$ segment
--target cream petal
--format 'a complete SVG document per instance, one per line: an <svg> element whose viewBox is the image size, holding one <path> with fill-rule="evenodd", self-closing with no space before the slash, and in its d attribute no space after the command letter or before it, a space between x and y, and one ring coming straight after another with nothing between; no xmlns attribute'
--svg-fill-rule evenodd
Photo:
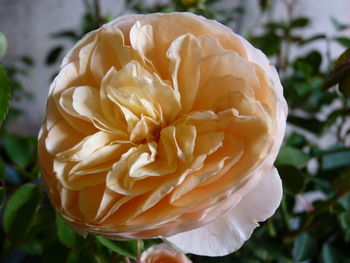
<svg viewBox="0 0 350 263"><path fill-rule="evenodd" d="M167 143L169 148L175 148L178 158L184 162L191 162L193 158L193 154L195 146L196 133L196 129L194 126L181 124L176 126L169 126L163 129L160 134L160 139ZM162 152L159 154L161 155L164 153ZM166 139L161 138L165 137Z"/></svg>
<svg viewBox="0 0 350 263"><path fill-rule="evenodd" d="M79 206L80 210L87 221L91 221L96 215L102 199L105 187L104 184L103 184L95 186L89 187L82 189L79 193Z"/></svg>
<svg viewBox="0 0 350 263"><path fill-rule="evenodd" d="M223 256L238 250L251 235L254 229L260 224L257 223L263 221L272 216L279 205L282 197L282 184L276 168L273 168L262 175L259 183L253 189L243 196L240 202L228 212L210 223L196 229L177 234L165 239L173 247L183 252L210 256Z"/></svg>
<svg viewBox="0 0 350 263"><path fill-rule="evenodd" d="M201 51L197 40L192 34L188 34L179 37L174 40L167 52L167 56L170 60L170 70L172 73L172 77L174 89L180 93L181 99L181 107L182 105L181 113L184 114L188 112L192 107L196 96L199 83L200 74L199 70L199 66L201 55Z"/></svg>
<svg viewBox="0 0 350 263"><path fill-rule="evenodd" d="M113 134L100 131L83 139L83 140L70 149L59 153L55 156L58 158L62 160L76 162L82 161L87 158L96 151L102 147L108 144L112 141L117 139L118 137Z"/></svg>
<svg viewBox="0 0 350 263"><path fill-rule="evenodd" d="M76 87L73 93L72 98L72 105L74 110L83 118L90 121L99 129L108 132L112 132L115 134L120 136L125 139L128 137L127 133L115 127L115 125L111 123L105 118L103 113L101 109L102 107L100 103L99 96L100 91L95 88L87 86L79 86L81 87Z"/></svg>
<svg viewBox="0 0 350 263"><path fill-rule="evenodd" d="M253 97L254 95L253 91L251 87L247 85L247 83L244 79L235 77L231 75L227 75L223 76L210 78L210 79L202 85L199 88L193 108L193 110L206 110L213 109L214 104L219 100L220 103L220 97L227 95L229 93L236 92L240 92L246 95L246 96Z"/></svg>
<svg viewBox="0 0 350 263"><path fill-rule="evenodd" d="M218 39L214 37L211 35L203 35L198 38L199 43L201 51L201 55L203 58L209 56L216 54L221 53L225 50L224 49L221 45Z"/></svg>
<svg viewBox="0 0 350 263"><path fill-rule="evenodd" d="M179 20L179 13L173 13L171 14L157 14L138 16L136 21L130 30L130 40L132 47L138 51L146 60L152 63L160 74L165 79L170 79L169 73L167 72L169 63L166 58L166 53L168 48L174 40L180 36L190 33L198 37L204 35L212 35L218 38L222 46L227 49L236 51L240 56L245 57L245 53L244 46L230 29L214 21L188 13L182 13Z"/></svg>
<svg viewBox="0 0 350 263"><path fill-rule="evenodd" d="M102 80L100 90L100 105L102 105L101 110L104 116L110 123L122 130L125 131L127 130L127 125L123 114L117 106L108 98L108 94L107 89L110 84L114 78L116 73L118 72L116 70L113 66L106 74Z"/></svg>
<svg viewBox="0 0 350 263"><path fill-rule="evenodd" d="M143 177L144 173L139 168L144 166L155 161L156 153L157 146L155 142L150 142L150 143L131 148L126 153L122 155L121 159L113 165L113 169L108 173L106 180L106 184L110 190L120 194L133 196L145 193L150 186L149 187L145 186L147 189L138 189L130 187L132 182L133 178Z"/></svg>
<svg viewBox="0 0 350 263"><path fill-rule="evenodd" d="M286 116L288 111L287 104L283 95L283 87L282 87L278 73L276 69L262 51L254 47L246 40L242 37L238 35L236 35L244 45L245 49L248 51L247 54L248 55L247 59L263 68L266 73L266 76L268 76L273 85L272 86L277 95L277 98L281 104L283 112Z"/></svg>
<svg viewBox="0 0 350 263"><path fill-rule="evenodd" d="M69 53L63 62L63 65L70 61L79 60L79 74L84 75L87 80L91 75L92 77L91 81L98 85L111 67L114 67L120 70L128 61L139 58L139 56L135 50L124 44L124 40L123 33L116 27L112 28L106 25L89 34L78 43L74 52Z"/></svg>
<svg viewBox="0 0 350 263"><path fill-rule="evenodd" d="M107 96L115 103L127 108L140 118L142 114L152 116L157 119L161 119L160 114L163 114L166 122L172 122L180 110L181 106L178 92L173 90L173 88L167 83L161 80L158 75L154 73L152 74L143 66L139 62L131 61L123 69L118 72L108 72L114 76L109 77L110 81L106 82L106 88ZM158 104L162 108L160 113L157 109ZM133 102L129 101L131 98L135 98ZM156 112L158 116L153 116Z"/></svg>
<svg viewBox="0 0 350 263"><path fill-rule="evenodd" d="M67 150L72 147L83 138L84 138L84 135L80 133L75 131L75 132L72 131L72 127L69 125L65 119L60 119L59 121L54 124L48 132L47 136L45 140L45 145L47 150L50 154L55 155L60 152Z"/></svg>
<svg viewBox="0 0 350 263"><path fill-rule="evenodd" d="M98 185L103 183L105 179L105 173L99 173L85 174L81 176L71 176L70 172L73 167L74 167L74 163L63 162L59 162L56 158L53 163L53 169L56 177L58 181L62 184L64 188L75 191L84 189L84 188Z"/></svg>
<svg viewBox="0 0 350 263"><path fill-rule="evenodd" d="M110 170L115 162L119 161L120 157L124 153L133 145L124 143L122 144L114 144L105 146L97 150L90 155L85 159L79 162L71 169L70 174L71 177L76 176L82 176L88 174L101 172Z"/></svg>
<svg viewBox="0 0 350 263"><path fill-rule="evenodd" d="M231 75L235 77L244 79L250 86L254 86L258 85L258 79L253 66L248 62L244 59L239 56L236 52L232 51L225 51L221 53L209 56L203 59L202 60L200 67L201 76L200 83L204 83L210 79L208 78L221 77L219 76Z"/></svg>

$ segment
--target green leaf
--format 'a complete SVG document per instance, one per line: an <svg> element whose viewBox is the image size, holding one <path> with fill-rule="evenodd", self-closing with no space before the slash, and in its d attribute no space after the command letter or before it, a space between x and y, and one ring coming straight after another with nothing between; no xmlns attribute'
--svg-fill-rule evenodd
<svg viewBox="0 0 350 263"><path fill-rule="evenodd" d="M340 82L345 78L349 76L350 70L350 48L349 48L342 53L335 63L334 67L327 79L325 87L331 87Z"/></svg>
<svg viewBox="0 0 350 263"><path fill-rule="evenodd" d="M20 58L21 62L22 62L27 66L32 66L34 65L34 61L31 57L27 56L21 56Z"/></svg>
<svg viewBox="0 0 350 263"><path fill-rule="evenodd" d="M113 251L123 256L131 258L135 258L137 253L137 241L133 240L129 241L115 241L109 240L101 236L96 236L96 239L103 245Z"/></svg>
<svg viewBox="0 0 350 263"><path fill-rule="evenodd" d="M294 132L288 137L286 144L297 148L301 148L307 144L307 140L306 140L305 136L302 135L298 133Z"/></svg>
<svg viewBox="0 0 350 263"><path fill-rule="evenodd" d="M286 189L289 194L294 195L301 192L303 189L305 185L305 177L303 173L300 170L293 166L288 165L278 166L278 170L282 180L284 188Z"/></svg>
<svg viewBox="0 0 350 263"><path fill-rule="evenodd" d="M67 262L69 251L70 250L63 245L57 240L57 237L53 237L54 239L49 240L44 243L42 258L43 256L43 263L60 263Z"/></svg>
<svg viewBox="0 0 350 263"><path fill-rule="evenodd" d="M61 46L56 46L56 47L52 49L49 53L46 58L46 63L47 65L51 65L55 63L55 61L56 63L63 50L63 47Z"/></svg>
<svg viewBox="0 0 350 263"><path fill-rule="evenodd" d="M3 66L0 63L0 125L5 118L8 112L10 105L10 98L11 100L10 91L11 91L10 84L7 74Z"/></svg>
<svg viewBox="0 0 350 263"><path fill-rule="evenodd" d="M295 261L302 261L306 260L311 259L315 252L316 247L316 243L314 239L308 234L307 233L303 233L296 238L293 244L293 247L292 254Z"/></svg>
<svg viewBox="0 0 350 263"><path fill-rule="evenodd" d="M332 16L331 21L336 30L340 31L349 28L349 25L344 24L337 20L337 19L333 17Z"/></svg>
<svg viewBox="0 0 350 263"><path fill-rule="evenodd" d="M41 255L43 252L43 239L38 237L35 237L28 240L22 245L20 247L21 250L29 254L34 255Z"/></svg>
<svg viewBox="0 0 350 263"><path fill-rule="evenodd" d="M340 37L336 38L336 41L342 45L347 48L350 48L350 38L344 37Z"/></svg>
<svg viewBox="0 0 350 263"><path fill-rule="evenodd" d="M5 180L6 176L6 167L4 162L0 156L0 180Z"/></svg>
<svg viewBox="0 0 350 263"><path fill-rule="evenodd" d="M309 159L309 156L301 150L290 146L283 146L280 151L277 159L276 164L277 166L288 165L294 166L298 168L302 168L305 167Z"/></svg>
<svg viewBox="0 0 350 263"><path fill-rule="evenodd" d="M67 30L68 31L63 31L55 33L50 36L53 38L64 38L72 40L75 42L75 41L79 40L80 37L77 33L73 31Z"/></svg>
<svg viewBox="0 0 350 263"><path fill-rule="evenodd" d="M3 207L6 196L6 188L2 186L0 186L0 209L2 209L2 207Z"/></svg>
<svg viewBox="0 0 350 263"><path fill-rule="evenodd" d="M308 25L310 21L308 18L304 17L299 17L301 18L297 18L291 21L290 26L292 28L299 28L304 27Z"/></svg>
<svg viewBox="0 0 350 263"><path fill-rule="evenodd" d="M75 248L84 243L84 239L78 235L77 234L64 220L61 216L57 215L56 216L56 221L57 231L58 237L62 244L63 244L69 248Z"/></svg>
<svg viewBox="0 0 350 263"><path fill-rule="evenodd" d="M31 141L26 138L15 135L8 135L4 137L4 142L5 150L12 162L21 167L26 167L30 162L33 156L34 152L34 145L32 145Z"/></svg>
<svg viewBox="0 0 350 263"><path fill-rule="evenodd" d="M98 256L100 255L92 255L91 251L86 249L86 250L77 251L75 250L70 251L69 255L68 256L67 263L90 263L103 262ZM95 260L97 256L99 260ZM105 261L108 262L110 261ZM112 260L111 262L113 262Z"/></svg>
<svg viewBox="0 0 350 263"><path fill-rule="evenodd" d="M7 48L8 45L7 40L5 36L1 31L0 33L0 59L5 55Z"/></svg>
<svg viewBox="0 0 350 263"><path fill-rule="evenodd" d="M16 243L21 241L25 238L31 227L33 219L40 203L44 197L43 190L41 185L25 184L18 189L10 198L7 204L4 214L4 229L7 234L12 241Z"/></svg>
<svg viewBox="0 0 350 263"><path fill-rule="evenodd" d="M297 116L292 116L294 115L289 114L287 121L291 124L292 124L299 127L311 132L318 134L322 132L324 127L325 123L315 118L305 118Z"/></svg>
<svg viewBox="0 0 350 263"><path fill-rule="evenodd" d="M270 32L266 34L261 36L251 38L250 40L254 45L255 46L260 49L268 56L272 56L276 54L277 54L280 48L281 41L281 37L274 33L270 33Z"/></svg>
<svg viewBox="0 0 350 263"><path fill-rule="evenodd" d="M345 190L350 189L350 172L349 170L344 173L343 173L336 177L336 179L332 182L333 188L334 188L340 191L347 191ZM350 224L350 221L349 222Z"/></svg>
<svg viewBox="0 0 350 263"><path fill-rule="evenodd" d="M303 45L309 43L310 43L317 40L326 39L327 36L323 34L318 34L316 35L315 35L309 38L304 39L300 38L300 39L296 41L299 45Z"/></svg>
<svg viewBox="0 0 350 263"><path fill-rule="evenodd" d="M340 80L339 84L338 88L339 86L339 91L344 95L350 97L350 76L345 76L344 78Z"/></svg>
<svg viewBox="0 0 350 263"><path fill-rule="evenodd" d="M344 262L342 258L342 257L337 250L328 243L327 243L323 245L322 250L322 255L323 263L342 263Z"/></svg>
<svg viewBox="0 0 350 263"><path fill-rule="evenodd" d="M331 152L333 153L324 154L321 159L321 166L323 170L328 170L335 169L341 167L348 166L350 162L350 150L341 150L343 151Z"/></svg>

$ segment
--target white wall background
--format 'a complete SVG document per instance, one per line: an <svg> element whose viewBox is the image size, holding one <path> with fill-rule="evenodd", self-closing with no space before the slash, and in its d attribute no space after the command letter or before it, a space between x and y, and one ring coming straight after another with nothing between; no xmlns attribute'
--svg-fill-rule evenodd
<svg viewBox="0 0 350 263"><path fill-rule="evenodd" d="M58 65L50 67L45 65L45 58L49 50L56 45L59 44L57 39L50 39L50 34L61 31L65 29L75 29L79 28L80 18L83 12L83 5L82 0L0 0L0 30L7 36L9 44L9 49L3 61L6 64L12 64L16 57L26 54L32 56L36 63L32 69L29 77L22 79L26 89L34 94L35 98L33 101L27 101L20 106L26 111L26 115L15 123L13 123L11 129L19 133L27 135L36 135L44 117L45 103L51 76L53 72L57 71ZM303 32L308 35L316 33L325 33L329 36L334 36L334 30L329 19L336 16L339 21L346 23L350 23L350 0L299 0L299 4L295 8L295 16L307 16L312 19L312 23L309 29ZM256 26L254 23L258 14L257 0L229 0L225 0L225 4L234 6L237 2L242 1L246 7L247 16L243 22L243 32L254 30ZM124 6L124 0L101 0L102 8L102 13L110 13L113 17L125 13ZM285 16L285 10L282 4L282 0L275 0L273 17L280 18ZM333 57L336 57L342 50L341 46L333 45L331 51ZM326 47L316 43L316 48L323 50ZM68 42L62 42L68 45L73 45ZM301 50L293 52L304 52Z"/></svg>

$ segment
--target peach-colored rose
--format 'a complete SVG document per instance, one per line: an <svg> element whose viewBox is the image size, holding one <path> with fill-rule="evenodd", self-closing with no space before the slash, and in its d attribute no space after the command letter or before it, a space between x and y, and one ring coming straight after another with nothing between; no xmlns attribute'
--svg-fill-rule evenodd
<svg viewBox="0 0 350 263"><path fill-rule="evenodd" d="M39 135L39 156L43 178L48 194L54 207L78 231L102 235L112 239L128 239L161 237L174 247L185 252L214 256L227 254L239 248L249 237L259 221L265 220L273 214L280 202L282 190L279 176L273 165L284 135L287 109L278 75L265 56L228 28L214 21L188 13L129 15L118 18L85 36L65 57L59 74L51 85L47 105L47 115Z"/></svg>
<svg viewBox="0 0 350 263"><path fill-rule="evenodd" d="M157 245L151 247L142 253L141 258L141 263L191 263L192 261L188 259L185 255L173 249L164 243Z"/></svg>

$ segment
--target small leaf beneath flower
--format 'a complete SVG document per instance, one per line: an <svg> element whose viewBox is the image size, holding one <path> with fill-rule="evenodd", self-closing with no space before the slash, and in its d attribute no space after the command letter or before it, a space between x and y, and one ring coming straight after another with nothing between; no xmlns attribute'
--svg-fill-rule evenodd
<svg viewBox="0 0 350 263"><path fill-rule="evenodd" d="M16 243L22 241L26 236L30 229L34 217L38 207L44 196L42 186L38 185L30 184L25 184L18 189L10 198L5 209L4 216L4 229L7 234L12 241Z"/></svg>
<svg viewBox="0 0 350 263"><path fill-rule="evenodd" d="M133 240L129 241L113 241L105 238L101 236L96 236L96 239L103 245L115 252L123 256L131 258L135 258L137 253L137 241Z"/></svg>
<svg viewBox="0 0 350 263"><path fill-rule="evenodd" d="M64 220L63 218L58 215L56 215L56 221L57 231L58 237L62 244L63 244L69 248L75 248L84 243L84 239L78 235L77 234Z"/></svg>

